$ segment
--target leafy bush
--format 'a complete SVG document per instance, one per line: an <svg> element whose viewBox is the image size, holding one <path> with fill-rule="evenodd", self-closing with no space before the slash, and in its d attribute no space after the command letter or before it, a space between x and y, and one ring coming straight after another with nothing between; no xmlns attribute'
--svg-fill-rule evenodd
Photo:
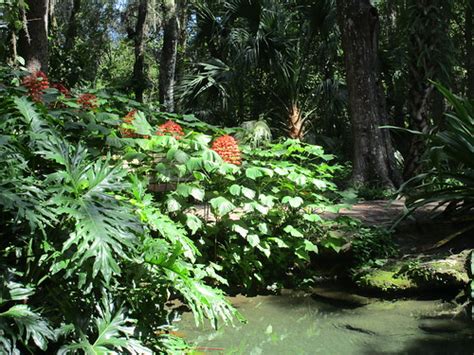
<svg viewBox="0 0 474 355"><path fill-rule="evenodd" d="M235 141L226 135L240 131L205 124L192 116L160 113L153 104L141 105L115 93L97 92L63 94L57 88L35 90L35 103L26 98L28 91L20 85L19 73L0 71L2 79L0 106L0 214L2 230L0 263L4 269L0 309L0 350L7 352L41 349L65 353L110 351L140 353L183 344L161 334L169 325L170 312L164 304L177 297L193 311L197 324L208 317L216 327L219 319L227 322L240 315L225 301L223 292L209 285L255 288L267 286L298 268L303 271L320 245L338 250L341 241L327 232L333 222L323 222L321 211L338 209L334 203L340 196L331 180L340 167L329 164L332 158L319 147L293 140L271 143L260 140L258 144L236 146Z"/></svg>
<svg viewBox="0 0 474 355"><path fill-rule="evenodd" d="M167 184L168 190L158 194L160 209L167 212L170 217L181 221L198 244L202 253L199 260L205 263L212 260L234 287L254 288L271 284L274 279L282 277L289 269L308 263L310 253L318 251L314 241L323 242L322 234L323 220L318 214L327 208L334 208L333 201L338 195L334 184L330 182L332 175L340 167L328 165L333 156L325 155L321 147L305 144L295 140L288 140L274 144L269 143L259 148L243 146L242 161L238 158L239 166L224 162L230 158L222 152L224 158L208 147L213 138L202 131L223 133L214 127L206 125L190 116L175 116L169 116L187 128L199 126L201 132L191 131L178 139L171 136L153 136L151 126L134 120L135 129L148 138L130 139L124 159L136 159L137 170L151 175L160 186Z"/></svg>
<svg viewBox="0 0 474 355"><path fill-rule="evenodd" d="M143 346L159 347L155 333L156 327L166 325L168 313L164 305L171 295L180 295L192 309L199 323L206 317L216 322L218 318L228 321L237 314L224 298L221 292L206 285L202 279L215 275L211 267L205 268L195 263L198 251L178 221L174 221L163 215L155 205L154 197L146 191L147 181L113 159L113 138L107 143L113 130L106 125L119 126L120 120L111 107L81 109L73 99L59 98L52 89L43 96L44 103L34 104L23 96L24 88L2 86L0 104L0 196L2 288L0 295L0 352L15 353L38 349L52 351L64 344L60 352L123 351L138 353L150 352ZM15 81L14 77L2 73L5 83Z"/></svg>

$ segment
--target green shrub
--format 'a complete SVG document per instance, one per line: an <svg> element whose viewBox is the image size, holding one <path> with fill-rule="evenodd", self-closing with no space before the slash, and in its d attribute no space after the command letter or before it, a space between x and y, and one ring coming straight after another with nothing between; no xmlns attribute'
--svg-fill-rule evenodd
<svg viewBox="0 0 474 355"><path fill-rule="evenodd" d="M64 353L83 350L87 352L124 351L143 353L148 351L143 344L158 349L160 345L154 332L159 327L167 324L168 312L163 305L173 295L180 295L194 312L197 323L208 317L216 324L218 318L228 321L238 314L227 302L220 291L206 285L203 279L212 277L215 273L210 266L204 267L195 263L199 252L179 222L171 220L156 207L154 198L147 190L146 176L139 177L111 157L119 151L113 135L121 120L106 103L99 110L83 110L71 99L62 99L58 108L48 108L56 99L53 90L44 96L45 104L34 104L24 97L22 87L1 86L0 105L0 194L1 246L0 263L2 267L0 299L0 352L10 353L61 348ZM16 79L2 72L5 84Z"/></svg>
<svg viewBox="0 0 474 355"><path fill-rule="evenodd" d="M219 320L226 322L240 316L227 302L222 291L209 285L255 288L267 287L295 268L305 270L319 245L338 250L341 239L326 233L333 222L324 222L320 215L325 210L336 211L335 201L341 197L331 180L340 167L329 164L333 156L325 154L321 147L309 145L293 140L271 143L262 140L251 146L241 145L242 165L227 164L209 145L215 137L238 131L205 124L191 115L176 115L159 112L153 104L141 105L117 93L95 92L94 105L81 105L74 95L68 99L52 89L46 90L40 102L34 103L25 97L26 90L19 85L18 74L3 70L0 75L4 84L0 88L0 197L2 288L0 295L0 349L5 352L43 349L65 353L110 351L140 353L171 346L183 347L183 343L155 333L169 327L170 314L165 305L170 299L179 298L193 311L197 324L208 318L216 327ZM170 119L184 127L183 134L156 133L160 124ZM213 219L198 212L210 208Z"/></svg>

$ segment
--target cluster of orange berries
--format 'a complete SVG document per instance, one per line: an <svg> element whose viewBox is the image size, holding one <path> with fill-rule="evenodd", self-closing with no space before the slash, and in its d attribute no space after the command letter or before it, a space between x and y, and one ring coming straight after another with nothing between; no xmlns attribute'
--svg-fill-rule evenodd
<svg viewBox="0 0 474 355"><path fill-rule="evenodd" d="M232 136L228 135L224 135L215 139L212 145L211 149L215 151L225 162L231 163L237 165L241 165L241 157L239 148L236 141Z"/></svg>
<svg viewBox="0 0 474 355"><path fill-rule="evenodd" d="M167 121L167 122L159 126L156 135L163 136L161 135L169 134L173 136L173 137L177 139L181 139L181 138L184 134L182 127L178 124L170 120Z"/></svg>
<svg viewBox="0 0 474 355"><path fill-rule="evenodd" d="M42 102L43 89L44 90L49 88L49 82L47 77L45 73L41 71L37 71L23 78L22 83L28 90L28 93L32 100L36 102Z"/></svg>
<svg viewBox="0 0 474 355"><path fill-rule="evenodd" d="M67 98L69 98L71 97L71 93L70 93L69 89L66 88L63 84L59 83L52 83L51 86L51 88L55 88L57 90Z"/></svg>
<svg viewBox="0 0 474 355"><path fill-rule="evenodd" d="M71 98L71 93L63 84L59 83L52 83L50 84L47 76L44 72L40 71L36 71L27 76L23 78L22 83L28 90L28 95L36 102L42 102L43 96L43 91L51 87L56 89L67 98ZM78 98L77 102L81 105L83 109L94 109L98 107L97 97L92 94L83 94Z"/></svg>
<svg viewBox="0 0 474 355"><path fill-rule="evenodd" d="M88 110L95 109L98 107L97 96L93 94L86 93L81 95L80 95L77 101L77 103L81 105L83 109Z"/></svg>

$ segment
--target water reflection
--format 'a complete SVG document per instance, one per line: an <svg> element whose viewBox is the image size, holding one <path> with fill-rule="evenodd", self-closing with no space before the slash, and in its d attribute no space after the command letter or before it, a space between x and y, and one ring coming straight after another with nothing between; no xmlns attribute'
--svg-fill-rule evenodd
<svg viewBox="0 0 474 355"><path fill-rule="evenodd" d="M391 302L383 301L352 309L342 308L315 300L308 294L295 293L290 295L280 296L236 297L231 300L239 310L248 320L248 324L238 324L234 327L223 327L216 331L208 326L196 329L191 314L184 314L179 326L188 340L195 343L200 352L219 354L357 354L474 354L474 331L468 322L462 330L457 326L450 327L451 322L444 320L441 327L437 327L436 319L432 320L433 333L419 328L424 317L435 315L446 309L446 305L436 301L416 301L412 300Z"/></svg>

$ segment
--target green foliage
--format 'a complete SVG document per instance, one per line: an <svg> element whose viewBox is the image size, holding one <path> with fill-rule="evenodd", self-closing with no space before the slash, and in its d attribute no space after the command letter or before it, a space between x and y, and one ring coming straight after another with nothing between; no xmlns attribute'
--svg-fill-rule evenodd
<svg viewBox="0 0 474 355"><path fill-rule="evenodd" d="M407 196L407 204L410 212L429 203L437 202L441 206L448 206L447 211L455 215L468 215L474 207L474 139L474 112L472 103L468 100L456 96L441 85L437 84L438 89L448 101L453 109L452 113L446 114L445 122L443 126L437 128L426 134L422 134L430 148L426 153L426 165L430 168L427 172L420 174L407 182L401 189Z"/></svg>
<svg viewBox="0 0 474 355"><path fill-rule="evenodd" d="M357 196L362 199L365 200L389 200L394 197L394 191L392 190L385 189L381 187L362 186L357 189Z"/></svg>
<svg viewBox="0 0 474 355"><path fill-rule="evenodd" d="M96 336L92 344L87 336L82 335L80 342L74 342L61 348L58 352L60 355L80 352L86 354L99 354L114 353L118 351L122 352L126 351L131 354L150 354L153 352L134 339L134 331L135 329L133 325L136 321L125 317L123 309L115 310L110 301L104 298L101 303L101 307L97 307L98 315L94 320Z"/></svg>
<svg viewBox="0 0 474 355"><path fill-rule="evenodd" d="M323 220L319 215L339 197L335 185L329 181L340 167L329 165L332 156L324 154L322 147L305 144L295 140L288 140L273 144L268 143L259 147L242 146L244 161L241 167L225 163L207 145L212 137L192 131L179 140L164 136L153 136L148 140L133 139L127 149L127 157L141 157L137 171L146 171L155 176L156 182L162 185L170 184L171 190L160 195L161 207L171 218L181 220L197 243L202 254L197 259L205 263L210 260L220 268L234 289L242 287L249 289L265 287L295 267L303 268L309 262L311 254L317 252L317 244L323 239ZM184 125L189 122L177 116L176 120ZM214 127L207 127L208 131L213 131ZM204 212L209 208L211 213Z"/></svg>
<svg viewBox="0 0 474 355"><path fill-rule="evenodd" d="M119 138L118 126L120 122L114 112L125 114L120 107L128 99L115 97L116 102L99 97L101 108L93 111L80 110L74 99L59 98L52 93L45 95L45 104L34 104L22 96L24 90L14 86L2 86L0 104L0 197L1 245L0 264L4 273L0 303L0 343L5 352L23 352L27 349L51 351L62 345L62 352L145 352L143 343L157 351L163 346L154 333L161 326L168 324L169 312L164 306L171 295L181 298L195 314L198 324L208 317L215 326L219 317L226 322L238 314L225 299L223 293L205 284L205 279L220 278L212 266L195 264L198 251L179 220L170 218L160 210L161 203L146 191L147 175L138 175L115 157L129 152L127 139ZM157 137L156 144L174 143L171 137ZM6 83L18 81L8 74L2 73ZM144 138L136 141L146 146Z"/></svg>
<svg viewBox="0 0 474 355"><path fill-rule="evenodd" d="M21 349L28 349L30 351L36 347L42 350L46 350L49 341L55 340L59 332L52 329L47 319L38 312L33 310L26 303L29 297L33 295L35 290L30 287L11 281L9 281L2 277L2 281L0 297L0 306L2 310L0 314L0 350L2 353L15 354L19 354Z"/></svg>
<svg viewBox="0 0 474 355"><path fill-rule="evenodd" d="M0 197L2 231L0 264L5 266L5 279L30 290L26 305L10 297L1 314L6 320L2 325L1 345L13 349L59 349L63 353L125 352L140 353L181 345L170 337L155 335L161 329L172 326L170 312L165 305L170 299L179 298L194 314L197 325L208 319L215 325L243 319L227 302L222 291L214 286L251 290L262 289L276 283L292 273L305 272L312 256L322 247L339 251L343 239L330 232L335 222L324 221L320 214L326 210L335 211L340 207L334 204L341 197L331 179L341 168L331 164L332 156L324 153L323 148L292 140L271 143L259 136L257 145L251 138L248 145L241 144L242 166L227 163L209 146L214 137L240 129L224 129L201 122L192 116L160 113L151 105L141 105L115 93L96 92L99 108L82 109L75 97L67 98L52 90L44 95L44 103L33 103L23 96L23 88L7 84L1 88L0 115ZM182 125L185 135L178 137L156 134L158 125L169 119ZM133 121L124 123L122 119L132 109L139 109ZM5 84L18 82L14 75L4 72ZM135 132L132 139L123 132Z"/></svg>
<svg viewBox="0 0 474 355"><path fill-rule="evenodd" d="M352 250L356 264L355 267L360 268L376 266L381 266L390 258L397 256L398 252L392 238L392 233L386 229L379 227L362 227L357 223L351 227L354 229L354 236L351 242Z"/></svg>

